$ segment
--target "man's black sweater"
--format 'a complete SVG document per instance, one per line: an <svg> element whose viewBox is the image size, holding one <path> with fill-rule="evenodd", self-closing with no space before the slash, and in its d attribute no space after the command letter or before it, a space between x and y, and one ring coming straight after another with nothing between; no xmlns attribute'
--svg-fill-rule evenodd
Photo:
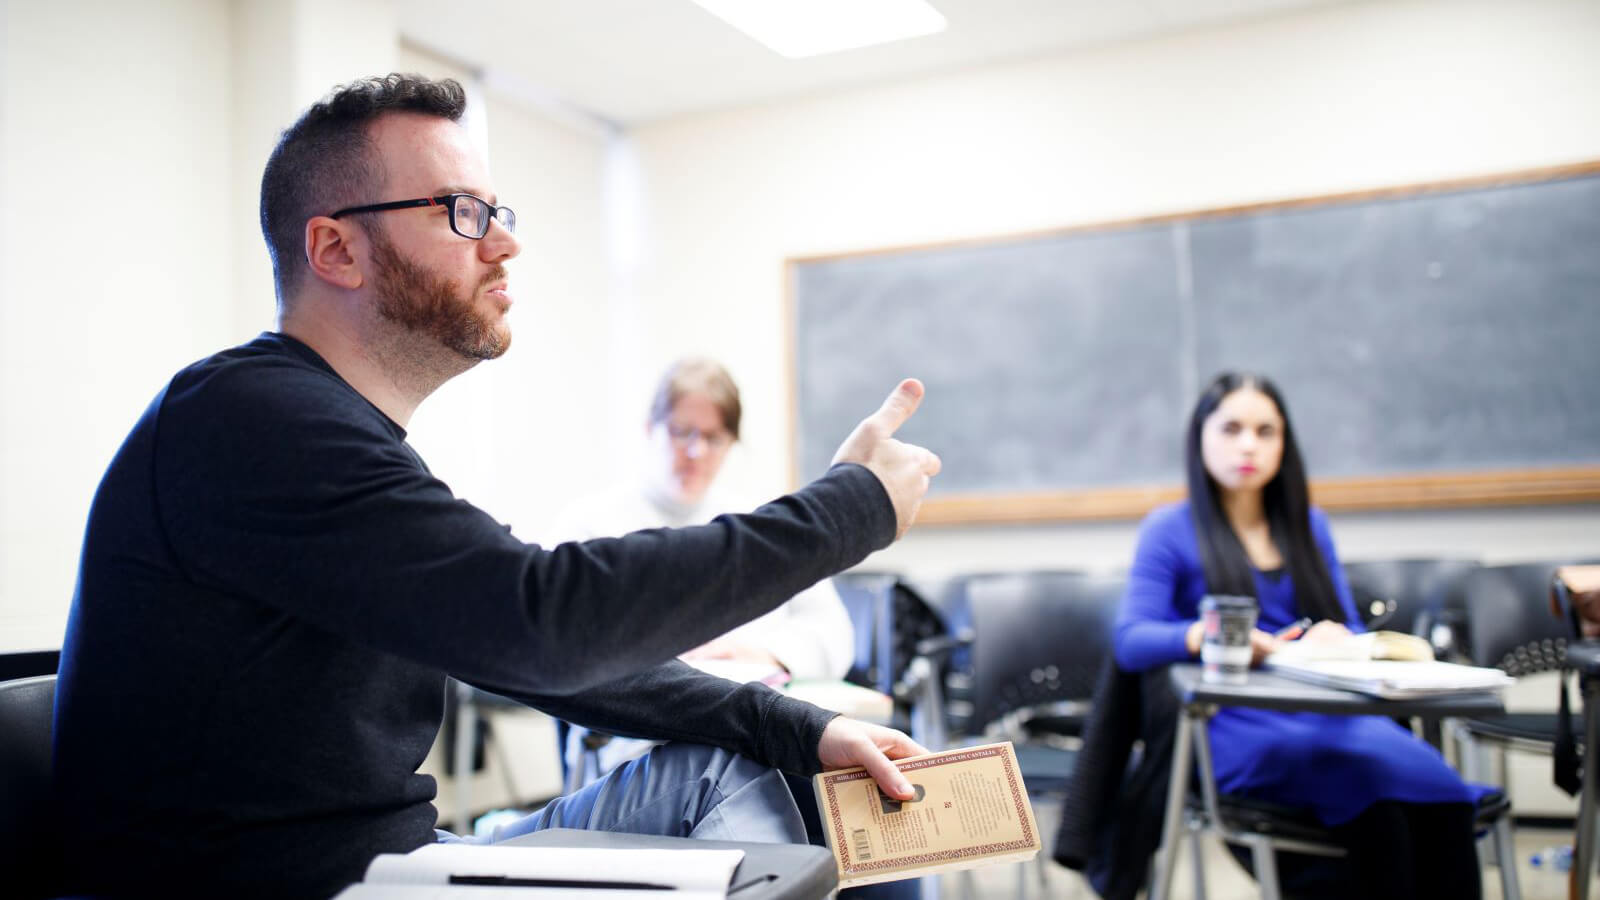
<svg viewBox="0 0 1600 900"><path fill-rule="evenodd" d="M416 773L440 727L446 673L585 725L616 733L717 744L792 773L815 772L819 734L832 715L764 688L703 676L673 656L776 607L795 593L892 541L895 512L878 480L861 466L837 466L819 481L754 511L694 528L652 531L548 549L523 543L430 475L399 427L348 385L309 347L284 335L267 334L180 371L149 407L113 459L91 509L57 688L55 762L75 889L116 894L323 897L358 879L375 853L408 851L434 839L434 779Z"/></svg>

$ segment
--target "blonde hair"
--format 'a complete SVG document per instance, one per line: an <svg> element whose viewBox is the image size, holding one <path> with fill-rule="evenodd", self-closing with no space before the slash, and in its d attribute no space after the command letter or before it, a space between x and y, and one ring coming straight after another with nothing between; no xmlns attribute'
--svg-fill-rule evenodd
<svg viewBox="0 0 1600 900"><path fill-rule="evenodd" d="M742 409L738 387L724 367L712 359L700 357L692 357L679 360L670 365L659 380L650 411L651 425L664 422L677 402L689 393L700 393L707 396L719 412L724 427L734 439L738 439Z"/></svg>

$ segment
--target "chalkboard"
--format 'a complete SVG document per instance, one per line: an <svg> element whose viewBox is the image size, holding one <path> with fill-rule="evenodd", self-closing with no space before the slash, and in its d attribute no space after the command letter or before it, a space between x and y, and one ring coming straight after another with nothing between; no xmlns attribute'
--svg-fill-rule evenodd
<svg viewBox="0 0 1600 900"><path fill-rule="evenodd" d="M930 495L930 510L958 497L966 511L994 508L997 498L1051 498L1045 511L997 518L1133 515L1174 494L1181 479L1183 423L1200 388L1215 372L1231 368L1266 372L1281 386L1324 505L1342 484L1368 499L1352 505L1600 499L1600 163L1516 176L1203 213L964 244L790 260L796 476L802 481L824 471L841 437L903 375L916 375L928 386L928 401L902 434L939 452L946 466Z"/></svg>

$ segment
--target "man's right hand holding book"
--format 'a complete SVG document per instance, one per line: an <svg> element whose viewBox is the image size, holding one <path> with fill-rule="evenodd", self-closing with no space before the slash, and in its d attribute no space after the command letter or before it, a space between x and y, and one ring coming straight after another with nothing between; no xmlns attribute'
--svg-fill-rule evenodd
<svg viewBox="0 0 1600 900"><path fill-rule="evenodd" d="M863 766L884 792L898 799L908 801L915 799L915 792L911 784L890 760L929 754L929 750L897 730L838 716L827 724L819 742L818 755L824 771Z"/></svg>

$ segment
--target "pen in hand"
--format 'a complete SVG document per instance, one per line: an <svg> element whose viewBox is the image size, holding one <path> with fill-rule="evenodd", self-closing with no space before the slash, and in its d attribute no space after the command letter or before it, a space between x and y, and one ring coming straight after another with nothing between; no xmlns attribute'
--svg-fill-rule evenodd
<svg viewBox="0 0 1600 900"><path fill-rule="evenodd" d="M1285 641L1299 639L1313 623L1312 619L1304 617L1276 631L1273 635L1277 639Z"/></svg>

